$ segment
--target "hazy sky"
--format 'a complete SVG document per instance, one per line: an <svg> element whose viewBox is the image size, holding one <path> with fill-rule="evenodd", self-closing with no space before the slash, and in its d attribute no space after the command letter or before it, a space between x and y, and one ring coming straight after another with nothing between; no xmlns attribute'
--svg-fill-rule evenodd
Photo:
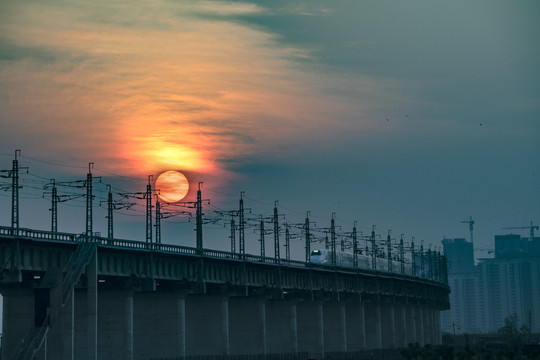
<svg viewBox="0 0 540 360"><path fill-rule="evenodd" d="M275 200L290 223L303 222L307 210L318 227L328 227L333 211L342 231L351 231L354 220L365 234L375 225L384 238L389 228L397 239L402 233L438 247L443 237L469 237L468 226L460 221L474 218L476 247L491 248L494 235L509 232L500 228L540 222L540 4L537 0L511 1L221 1L14 1L0 0L0 168L9 170L15 149L22 149L21 165L31 168L23 177L21 227L49 229L48 194L43 198L43 183L53 177L59 181L85 178L89 162L95 162L94 174L120 191L144 191L148 175L171 169L184 172L194 187L202 180L204 197L212 200L204 212L211 217L215 209L236 209L241 190L246 192L246 205L254 215L272 215ZM116 236L144 240L143 206L116 214ZM84 232L84 198L59 204L59 231ZM163 224L163 242L194 246L193 224L182 218L171 218ZM228 229L210 223L204 235L207 247L229 248ZM9 226L11 202L9 190L0 192L0 224ZM105 210L97 209L94 230L106 233ZM251 228L246 236L250 252L258 252L257 236ZM301 239L295 239L295 253L301 258ZM85 190L62 188L65 195ZM96 185L100 197L105 186ZM0 187L10 179L0 179ZM528 231L513 230L526 236Z"/></svg>

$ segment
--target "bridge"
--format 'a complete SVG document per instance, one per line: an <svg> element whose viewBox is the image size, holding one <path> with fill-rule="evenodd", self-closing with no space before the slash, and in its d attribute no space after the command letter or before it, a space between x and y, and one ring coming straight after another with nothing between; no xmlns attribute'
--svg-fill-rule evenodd
<svg viewBox="0 0 540 360"><path fill-rule="evenodd" d="M18 228L0 227L0 292L3 297L2 359L48 358L53 359L120 359L180 358L193 355L211 355L308 353L310 357L321 358L326 354L384 348L401 348L411 342L439 344L441 340L439 312L449 308L449 290L442 271L425 277L354 268L339 268L223 251Z"/></svg>

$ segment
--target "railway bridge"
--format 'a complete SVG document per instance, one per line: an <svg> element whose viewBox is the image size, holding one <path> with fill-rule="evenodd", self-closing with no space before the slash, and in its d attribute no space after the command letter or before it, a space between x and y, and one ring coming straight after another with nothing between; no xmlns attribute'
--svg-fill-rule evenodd
<svg viewBox="0 0 540 360"><path fill-rule="evenodd" d="M310 357L320 358L329 353L358 351L368 349L405 347L410 342L439 344L441 339L439 312L449 308L449 289L442 276L425 278L402 274L360 269L315 266L308 263L212 250L63 233L0 227L0 292L3 297L2 359L46 358L53 359L129 359L174 358L196 355L270 354L308 352Z"/></svg>

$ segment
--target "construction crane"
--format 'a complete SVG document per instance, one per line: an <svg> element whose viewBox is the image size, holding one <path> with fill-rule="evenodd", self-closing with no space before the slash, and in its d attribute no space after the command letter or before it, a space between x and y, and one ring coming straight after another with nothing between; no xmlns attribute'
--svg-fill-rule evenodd
<svg viewBox="0 0 540 360"><path fill-rule="evenodd" d="M532 221L530 221L530 226L516 227L506 227L502 229L529 229L530 233L530 240L532 241L534 237L534 232L535 230L539 230L539 226L534 226Z"/></svg>
<svg viewBox="0 0 540 360"><path fill-rule="evenodd" d="M475 223L472 218L472 216L470 216L470 220L461 221L461 223L467 223L469 224L470 236L471 243L474 244L473 239L473 231L474 223Z"/></svg>

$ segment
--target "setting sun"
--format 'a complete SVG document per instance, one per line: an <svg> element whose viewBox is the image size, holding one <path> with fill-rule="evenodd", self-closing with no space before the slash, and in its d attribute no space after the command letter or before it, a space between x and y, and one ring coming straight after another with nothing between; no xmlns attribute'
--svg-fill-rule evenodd
<svg viewBox="0 0 540 360"><path fill-rule="evenodd" d="M164 172L160 174L156 180L155 185L158 195L163 201L168 202L176 202L182 200L187 194L189 190L189 183L186 177L182 173L173 170L169 170Z"/></svg>

